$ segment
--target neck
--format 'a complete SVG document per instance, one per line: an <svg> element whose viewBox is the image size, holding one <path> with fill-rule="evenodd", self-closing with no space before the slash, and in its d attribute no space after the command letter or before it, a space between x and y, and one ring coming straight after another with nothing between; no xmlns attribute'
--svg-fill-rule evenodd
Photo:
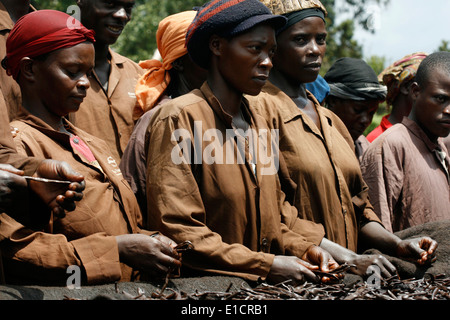
<svg viewBox="0 0 450 320"><path fill-rule="evenodd" d="M395 100L392 106L392 110L390 115L388 119L392 124L400 123L402 121L403 117L408 116L411 110L411 103L408 103L407 99L402 96L399 95Z"/></svg>
<svg viewBox="0 0 450 320"><path fill-rule="evenodd" d="M414 121L425 133L428 137L433 143L437 143L439 137L433 134L424 126L422 124L416 117L414 112L411 112L408 117L410 119Z"/></svg>
<svg viewBox="0 0 450 320"><path fill-rule="evenodd" d="M230 115L234 117L239 114L242 98L242 92L238 92L235 90L229 87L221 77L215 77L209 73L207 81L214 95L218 100L225 111Z"/></svg>
<svg viewBox="0 0 450 320"><path fill-rule="evenodd" d="M43 105L38 98L30 98L29 96L23 95L23 99L22 103L24 108L33 115L39 118L51 127L56 131L61 131L61 129L64 129L63 122L63 118L60 116L50 112L48 108Z"/></svg>
<svg viewBox="0 0 450 320"><path fill-rule="evenodd" d="M271 71L269 77L270 82L276 86L293 99L300 98L306 99L307 98L306 94L305 85L296 81L294 81L285 76L284 74L274 67Z"/></svg>
<svg viewBox="0 0 450 320"><path fill-rule="evenodd" d="M29 12L30 4L30 0L0 0L0 2L4 5L10 16L12 21L15 22L21 17Z"/></svg>

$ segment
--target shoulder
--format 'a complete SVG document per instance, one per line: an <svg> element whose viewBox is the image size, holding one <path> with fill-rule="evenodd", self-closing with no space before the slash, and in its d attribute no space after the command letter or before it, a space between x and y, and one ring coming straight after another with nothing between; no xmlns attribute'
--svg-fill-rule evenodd
<svg viewBox="0 0 450 320"><path fill-rule="evenodd" d="M173 99L167 102L160 108L155 112L152 118L155 120L159 120L166 119L170 117L178 117L184 113L188 113L198 108L202 105L207 103L203 95L200 90L196 89L186 94Z"/></svg>
<svg viewBox="0 0 450 320"><path fill-rule="evenodd" d="M399 157L402 157L409 152L405 152L410 146L410 139L407 128L403 125L399 123L400 124L396 124L385 131L374 140L368 147L366 151L365 156L372 159L376 157L382 156L388 154Z"/></svg>
<svg viewBox="0 0 450 320"><path fill-rule="evenodd" d="M32 138L33 139L37 137L40 133L40 131L23 121L19 120L15 120L9 123L12 128L14 128L15 134L14 139L16 142L20 140L24 140Z"/></svg>
<svg viewBox="0 0 450 320"><path fill-rule="evenodd" d="M139 64L132 60L110 49L112 60L115 64L120 64L124 66L125 68L129 70L133 70L140 74L144 74L144 69L139 66Z"/></svg>

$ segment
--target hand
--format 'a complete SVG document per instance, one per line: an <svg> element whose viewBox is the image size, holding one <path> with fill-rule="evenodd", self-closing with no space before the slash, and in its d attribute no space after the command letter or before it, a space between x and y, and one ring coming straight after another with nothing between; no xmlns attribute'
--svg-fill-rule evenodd
<svg viewBox="0 0 450 320"><path fill-rule="evenodd" d="M371 270L367 269L372 266L378 267L375 269L378 276L381 277L388 278L397 274L397 271L394 265L390 262L382 255L369 255L361 254L363 255L355 254L352 258L348 259L348 263L356 265L356 268L351 268L352 273L362 276L369 275ZM379 274L377 273L379 269Z"/></svg>
<svg viewBox="0 0 450 320"><path fill-rule="evenodd" d="M20 222L21 222L28 212L28 202L29 204L27 182L22 176L24 172L6 164L0 164L0 210L9 214L13 218Z"/></svg>
<svg viewBox="0 0 450 320"><path fill-rule="evenodd" d="M436 259L435 254L438 244L437 242L429 237L421 237L407 240L403 240L398 244L397 249L397 253L398 257L413 261L421 265L434 262Z"/></svg>
<svg viewBox="0 0 450 320"><path fill-rule="evenodd" d="M76 206L75 202L81 200L83 196L82 192L85 187L84 177L72 169L68 163L54 160L44 160L38 168L34 176L51 179L72 181L72 183L68 185L53 183L47 183L30 180L29 185L32 191L48 206L55 216L62 217L65 215L65 210L70 211L75 210Z"/></svg>
<svg viewBox="0 0 450 320"><path fill-rule="evenodd" d="M319 278L311 270L318 270L319 266L314 266L294 256L275 256L272 266L267 277L267 281L274 283L279 283L288 280L292 280L293 284L295 285L303 283L306 281L314 282L318 282Z"/></svg>
<svg viewBox="0 0 450 320"><path fill-rule="evenodd" d="M327 273L339 267L339 265L334 259L329 252L317 246L310 246L307 250L302 257L302 259L312 264L318 266L319 271ZM323 276L322 277L321 281L327 283L325 282L330 282L333 280L329 277ZM339 278L343 278L345 276L342 274L335 275Z"/></svg>
<svg viewBox="0 0 450 320"><path fill-rule="evenodd" d="M177 245L171 240L163 235L150 236L142 234L127 234L125 235L115 236L118 244L120 260L135 269L145 271L147 274L155 276L165 276L170 270L181 266L180 256L173 248Z"/></svg>

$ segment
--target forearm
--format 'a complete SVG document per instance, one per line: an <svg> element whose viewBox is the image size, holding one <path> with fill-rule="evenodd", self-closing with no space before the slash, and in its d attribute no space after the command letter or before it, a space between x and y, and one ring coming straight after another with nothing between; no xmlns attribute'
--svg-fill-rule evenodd
<svg viewBox="0 0 450 320"><path fill-rule="evenodd" d="M5 264L8 260L13 267L12 271L15 277L23 278L32 281L65 283L68 276L66 272L68 266L75 265L80 267L84 278L90 283L108 282L120 279L121 271L118 256L117 244L114 237L109 237L103 234L96 234L69 242L63 234L52 234L40 232L35 232L26 228L6 215L2 214L0 222L0 238L4 239L1 243Z"/></svg>
<svg viewBox="0 0 450 320"><path fill-rule="evenodd" d="M394 234L385 229L380 223L372 221L363 226L360 231L360 238L368 247L377 249L386 254L395 256L397 248L401 240Z"/></svg>
<svg viewBox="0 0 450 320"><path fill-rule="evenodd" d="M323 238L320 244L320 247L325 250L328 251L339 264L342 264L346 262L351 261L355 259L357 255L358 254L336 243L331 241L326 238Z"/></svg>

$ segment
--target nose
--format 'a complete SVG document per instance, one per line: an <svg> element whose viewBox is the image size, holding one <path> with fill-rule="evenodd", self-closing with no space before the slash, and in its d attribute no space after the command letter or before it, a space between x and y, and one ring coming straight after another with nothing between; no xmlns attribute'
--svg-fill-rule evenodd
<svg viewBox="0 0 450 320"><path fill-rule="evenodd" d="M450 103L448 104L447 105L443 110L443 113L449 115L450 115Z"/></svg>
<svg viewBox="0 0 450 320"><path fill-rule="evenodd" d="M79 88L83 88L85 90L89 89L90 85L90 82L88 77L86 73L85 75L80 78L77 83L77 87Z"/></svg>
<svg viewBox="0 0 450 320"><path fill-rule="evenodd" d="M371 113L367 112L362 112L360 116L360 123L364 124L365 128L367 128L370 124L372 121L373 115Z"/></svg>
<svg viewBox="0 0 450 320"><path fill-rule="evenodd" d="M114 12L113 17L117 18L121 20L126 21L130 20L130 17L125 9L126 8L121 7L120 9Z"/></svg>
<svg viewBox="0 0 450 320"><path fill-rule="evenodd" d="M320 54L320 48L319 46L315 40L311 40L308 47L308 52L310 55L319 56Z"/></svg>
<svg viewBox="0 0 450 320"><path fill-rule="evenodd" d="M268 70L271 70L273 66L272 59L269 55L266 55L261 61L260 66Z"/></svg>

